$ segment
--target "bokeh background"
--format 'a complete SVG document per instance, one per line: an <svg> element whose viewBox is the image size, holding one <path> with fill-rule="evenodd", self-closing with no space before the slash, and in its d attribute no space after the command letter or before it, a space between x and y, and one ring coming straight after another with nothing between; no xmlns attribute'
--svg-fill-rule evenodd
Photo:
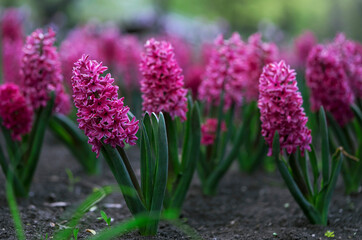
<svg viewBox="0 0 362 240"><path fill-rule="evenodd" d="M2 0L1 7L21 6L29 18L26 28L28 34L36 27L53 24L59 28L58 38L64 36L64 32L78 24L93 21L107 22L113 21L125 32L140 32L165 30L177 33L193 40L215 37L220 32L229 33L237 30L245 38L252 33L258 31L262 32L265 40L274 41L278 43L284 43L289 41L295 36L301 33L306 29L312 30L319 40L330 39L334 37L337 32L344 31L348 38L361 41L362 37L361 25L362 21L362 0L232 0L105 0Z"/></svg>

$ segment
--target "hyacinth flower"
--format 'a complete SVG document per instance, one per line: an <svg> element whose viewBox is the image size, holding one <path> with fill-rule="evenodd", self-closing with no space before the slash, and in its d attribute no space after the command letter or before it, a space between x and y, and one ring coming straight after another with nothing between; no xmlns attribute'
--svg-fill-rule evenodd
<svg viewBox="0 0 362 240"><path fill-rule="evenodd" d="M83 55L74 65L72 78L73 96L75 105L78 110L77 112L79 127L85 134L89 138L88 142L92 145L92 150L96 153L98 157L101 152L119 185L127 205L130 211L134 216L147 214L152 220L144 227L139 228L142 235L152 235L156 234L158 226L158 220L162 207L166 186L168 163L168 158L167 137L164 117L161 112L157 117L155 114L151 116L152 122L147 114L142 124L141 143L141 186L140 186L124 149L125 145L135 145L138 138L136 135L139 129L139 121L134 118L130 119L131 114L128 107L124 105L124 98L118 98L118 87L113 85L114 80L109 73L105 76L101 76L108 68L94 60L89 60L89 56Z"/></svg>
<svg viewBox="0 0 362 240"><path fill-rule="evenodd" d="M296 73L283 61L268 64L264 68L259 81L259 95L258 106L261 116L262 130L262 134L269 147L268 156L273 155L280 173L292 195L310 222L316 224L327 225L328 217L328 211L332 195L342 166L344 149L338 148L334 156L330 156L328 131L324 111L322 107L320 111L320 123L322 144L321 145L321 170L317 160L316 152L311 144L312 139L311 132L306 125L308 119L305 114L302 106L303 100L298 88L296 78ZM314 178L309 177L310 168Z"/></svg>
<svg viewBox="0 0 362 240"><path fill-rule="evenodd" d="M307 61L308 56L313 47L317 44L317 40L313 32L311 31L305 31L299 36L294 40L294 44L295 52L297 59L298 66L301 68L305 68Z"/></svg>
<svg viewBox="0 0 362 240"><path fill-rule="evenodd" d="M22 18L23 18L20 10L15 8L9 8L4 11L1 18L1 46L2 44L3 81L9 83L19 83L20 76L19 75L19 71L21 59L21 55L24 38L23 29Z"/></svg>
<svg viewBox="0 0 362 240"><path fill-rule="evenodd" d="M194 173L199 156L200 136L200 118L198 104L193 103L191 99L187 100L186 95L186 90L182 87L184 86L182 71L175 58L174 51L172 45L165 41L158 41L151 39L145 43L145 51L141 57L140 70L143 77L141 81L141 88L143 103L143 109L146 113L144 119L144 123L146 127L150 131L149 135L155 134L150 125L150 116L162 112L165 117L168 141L169 163L169 167L166 192L164 204L164 208L174 210L179 214L181 209ZM150 139L151 144L153 151L155 151L154 140ZM181 151L178 146L181 146Z"/></svg>
<svg viewBox="0 0 362 240"><path fill-rule="evenodd" d="M323 45L317 45L312 51L308 59L307 72L307 84L310 86L312 94L311 103L314 108L322 105L326 108L328 122L331 132L331 140L333 146L337 146L341 145L348 153L354 156L343 163L342 174L344 180L346 193L357 192L362 182L362 162L356 159L362 159L361 144L362 135L361 130L362 115L361 110L361 105L359 102L359 91L362 77L360 76L362 59L362 53L358 49L358 44L348 39L342 34L338 34L333 42ZM317 95L316 91L325 86L329 86L332 96L329 96L325 94Z"/></svg>
<svg viewBox="0 0 362 240"><path fill-rule="evenodd" d="M50 100L50 92L54 92L55 96L54 108L53 111L54 113L48 123L51 130L69 149L84 168L86 172L91 174L99 172L99 162L87 144L87 140L75 124L66 116L70 111L72 107L69 96L66 92L63 83L63 76L61 70L61 65L59 56L55 46L54 46L56 34L50 27L47 32L40 29L35 30L31 35L27 37L23 50L20 74L20 85L23 93L28 102L32 107L35 114L39 114Z"/></svg>
<svg viewBox="0 0 362 240"><path fill-rule="evenodd" d="M54 93L46 107L43 107L42 110L35 115L35 121L32 107L24 96L19 86L12 83L6 83L0 86L0 113L2 133L5 140L7 152L7 157L0 147L0 159L2 169L8 180L14 188L14 192L17 197L27 197L29 192L33 175L35 171L41 148L43 138L47 124L51 115L54 102Z"/></svg>
<svg viewBox="0 0 362 240"><path fill-rule="evenodd" d="M276 44L262 41L262 35L259 33L253 33L248 39L242 48L243 50L238 57L242 62L244 69L244 76L242 80L241 94L243 95L243 107L250 109L247 111L245 110L241 112L242 119L247 119L247 113L252 118L250 122L255 123L246 128L242 148L239 152L238 159L240 170L246 172L250 173L254 171L264 162L267 149L263 139L260 134L260 118L256 103L259 94L258 83L260 75L262 72L263 66L277 60L279 53L279 51ZM258 154L251 154L256 152Z"/></svg>
<svg viewBox="0 0 362 240"><path fill-rule="evenodd" d="M243 56L246 52L246 45L241 39L239 34L235 33L227 40L220 36L215 40L212 52L203 79L199 88L199 99L203 101L205 119L202 128L202 144L200 161L197 167L198 172L202 185L203 193L207 195L212 195L216 193L218 184L220 180L225 174L234 160L238 155L244 139L246 130L251 118L251 110L250 106L246 106L242 111L245 116L240 123L235 113L242 105L243 100L242 89L248 70L247 65ZM227 145L231 145L231 151L226 151Z"/></svg>

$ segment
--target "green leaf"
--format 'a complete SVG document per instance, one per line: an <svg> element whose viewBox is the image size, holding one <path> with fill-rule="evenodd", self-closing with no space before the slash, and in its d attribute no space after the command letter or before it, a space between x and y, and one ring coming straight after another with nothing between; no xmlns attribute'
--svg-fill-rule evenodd
<svg viewBox="0 0 362 240"><path fill-rule="evenodd" d="M155 172L154 179L154 187L150 212L152 214L159 216L161 212L165 193L167 181L168 163L168 149L167 134L164 116L161 112L159 115L159 122L157 144L158 142L158 156L156 160ZM158 222L158 218L149 225L147 230L148 234L153 235L157 232Z"/></svg>
<svg viewBox="0 0 362 240"><path fill-rule="evenodd" d="M53 239L58 240L68 239L71 237L73 229L75 228L84 214L89 211L89 209L99 202L103 199L110 194L115 191L115 189L109 186L107 186L102 188L98 189L89 196L79 205L73 214L69 222L67 223L66 228L57 231L55 234Z"/></svg>
<svg viewBox="0 0 362 240"><path fill-rule="evenodd" d="M313 189L314 195L318 193L319 191L318 181L320 173L318 167L317 159L313 144L312 146L311 144L311 150L312 151L308 152L309 160L310 161L313 175Z"/></svg>
<svg viewBox="0 0 362 240"><path fill-rule="evenodd" d="M32 130L30 134L28 150L25 156L27 158L22 175L22 181L27 191L29 190L32 180L38 161L43 142L45 131L52 113L55 99L55 95L52 91L51 97L47 104L46 108L40 108L36 116L36 119L33 126Z"/></svg>
<svg viewBox="0 0 362 240"><path fill-rule="evenodd" d="M329 180L329 169L330 157L329 144L328 131L325 113L323 107L321 107L320 110L319 114L320 120L320 124L322 143L322 173L323 185L327 184Z"/></svg>
<svg viewBox="0 0 362 240"><path fill-rule="evenodd" d="M172 197L171 204L170 208L180 210L182 206L191 182L199 157L201 137L201 133L200 118L199 108L197 103L195 103L191 110L191 115L187 120L186 125L190 125L186 128L186 132L183 144L186 146L183 150L182 161L182 174L174 192Z"/></svg>
<svg viewBox="0 0 362 240"><path fill-rule="evenodd" d="M22 224L20 213L18 209L18 208L15 197L12 184L13 180L11 179L15 176L12 176L11 172L7 175L6 186L6 196L8 203L13 222L14 222L15 231L16 233L17 239L21 240L25 240L26 239L24 231Z"/></svg>
<svg viewBox="0 0 362 240"><path fill-rule="evenodd" d="M145 113L143 120L143 124L144 124L146 129L149 141L152 148L153 152L156 152L156 144L155 137L153 132L153 128L150 115L147 113Z"/></svg>
<svg viewBox="0 0 362 240"><path fill-rule="evenodd" d="M100 161L96 158L96 154L91 151L91 147L88 143L88 138L78 127L73 121L66 116L62 114L56 114L50 119L49 126L52 132L66 145L73 155L83 167L87 173L92 174L96 174L100 172Z"/></svg>
<svg viewBox="0 0 362 240"><path fill-rule="evenodd" d="M178 136L177 129L176 125L169 114L167 113L166 112L164 116L166 125L167 133L168 147L170 164L170 168L172 171L171 173L176 176L179 174L180 170L180 163L178 155Z"/></svg>
<svg viewBox="0 0 362 240"><path fill-rule="evenodd" d="M327 225L328 217L328 213L329 207L331 200L332 195L335 188L338 177L340 173L343 160L343 154L341 150L339 153L340 154L336 154L333 156L332 163L331 176L329 181L323 201L324 202L323 206L323 210L322 214L323 222L324 225Z"/></svg>
<svg viewBox="0 0 362 240"><path fill-rule="evenodd" d="M103 155L112 171L114 176L116 179L124 197L127 205L133 215L134 215L147 211L141 200L141 196L138 195L136 188L133 183L125 165L118 151L114 148L107 144L103 144L101 149Z"/></svg>
<svg viewBox="0 0 362 240"><path fill-rule="evenodd" d="M150 142L148 137L148 133L147 129L143 123L141 125L142 130L141 139L141 185L144 197L145 197L145 202L147 209L149 209L151 204L152 199L153 187L152 187L154 183L153 180L154 180L152 176L155 170L155 161L153 156L151 152ZM152 135L152 124L148 124L148 128L151 128L149 131L150 131ZM146 119L146 114L145 117Z"/></svg>
<svg viewBox="0 0 362 240"><path fill-rule="evenodd" d="M286 166L285 162L279 159L279 153L280 149L279 136L278 132L275 132L274 138L273 141L273 155L278 168L280 173L284 180L290 192L304 213L311 223L315 224L319 224L322 222L321 218L319 214L316 210L305 198L295 182L289 171L287 166Z"/></svg>

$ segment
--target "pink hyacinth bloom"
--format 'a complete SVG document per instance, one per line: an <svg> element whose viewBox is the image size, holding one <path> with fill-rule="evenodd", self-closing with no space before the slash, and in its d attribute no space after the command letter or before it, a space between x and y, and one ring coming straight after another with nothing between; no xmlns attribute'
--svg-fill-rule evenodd
<svg viewBox="0 0 362 240"><path fill-rule="evenodd" d="M157 113L162 112L169 113L172 118L179 117L183 120L186 120L187 104L186 93L188 92L183 88L184 82L184 78L182 74L182 71L175 59L173 48L170 43L163 41L157 41L154 39L149 39L145 45L145 52L142 54L141 61L139 68L143 76L141 83L141 89L143 101L143 110L150 113L153 112Z"/></svg>
<svg viewBox="0 0 362 240"><path fill-rule="evenodd" d="M218 123L218 119L214 118L210 118L206 120L206 122L201 125L201 135L202 133L201 144L204 145L211 145L214 143L216 136L217 127ZM222 122L220 131L223 132L227 131L226 130L226 127L225 122Z"/></svg>
<svg viewBox="0 0 362 240"><path fill-rule="evenodd" d="M334 44L325 45L317 45L313 48L308 57L306 72L306 76L307 84L311 92L310 102L311 100L311 107L313 111L318 111L322 105L326 110L332 114L339 124L343 125L350 121L353 117L353 113L350 107L354 100L354 95L349 85L347 74L345 70L341 50Z"/></svg>
<svg viewBox="0 0 362 240"><path fill-rule="evenodd" d="M262 42L262 37L260 33L255 33L248 38L247 51L245 55L246 59L247 67L247 76L243 84L243 92L247 101L255 101L258 99L259 91L259 86L258 84L259 78L263 70L263 67L269 63L277 61L279 56L279 51L276 45L273 43Z"/></svg>
<svg viewBox="0 0 362 240"><path fill-rule="evenodd" d="M123 81L126 88L131 89L139 89L140 85L140 81L141 77L138 69L141 57L142 48L140 43L138 39L134 36L130 35L120 36L120 39L118 40L117 51L116 61L115 64L117 69L119 69L121 77Z"/></svg>
<svg viewBox="0 0 362 240"><path fill-rule="evenodd" d="M305 149L310 151L310 145L312 140L311 135L311 131L305 126L308 120L302 106L303 100L297 86L296 75L295 71L291 69L283 60L278 63L271 63L265 66L259 80L259 95L258 106L261 115L260 117L262 130L261 133L269 146L268 156L272 156L272 145L274 136L276 131L279 133L280 139L280 151L284 148L287 150L288 154L294 153L297 149L298 146L303 154Z"/></svg>
<svg viewBox="0 0 362 240"><path fill-rule="evenodd" d="M205 70L203 66L198 65L194 65L189 67L188 71L185 75L185 86L187 89L191 89L193 97L194 97L196 100L199 87L202 81L202 77L204 73Z"/></svg>
<svg viewBox="0 0 362 240"><path fill-rule="evenodd" d="M317 40L312 31L305 31L305 32L295 39L294 43L295 49L295 53L298 60L298 65L301 67L305 67L307 60L308 55L312 48L317 44Z"/></svg>
<svg viewBox="0 0 362 240"><path fill-rule="evenodd" d="M30 106L26 104L26 100L21 93L18 86L12 83L6 83L0 86L0 116L2 120L2 124L11 131L11 135L14 140L19 141L21 140L21 136L30 132L32 124L32 120L33 113Z"/></svg>
<svg viewBox="0 0 362 240"><path fill-rule="evenodd" d="M9 8L4 11L1 21L1 32L2 52L3 74L3 78L4 82L9 82L18 83L20 78L19 72L21 59L21 55L23 43L23 35L22 16L19 10L14 8Z"/></svg>
<svg viewBox="0 0 362 240"><path fill-rule="evenodd" d="M338 33L332 45L340 50L343 63L349 82L350 87L357 98L362 98L362 46L360 43L352 41L346 38L343 33Z"/></svg>
<svg viewBox="0 0 362 240"><path fill-rule="evenodd" d="M99 36L94 25L89 24L81 27L77 27L70 32L67 36L65 40L61 43L59 52L62 66L62 72L64 76L65 83L71 87L71 83L72 71L74 63L85 53L86 53L95 59L99 59L104 60L102 56L103 54L99 46Z"/></svg>
<svg viewBox="0 0 362 240"><path fill-rule="evenodd" d="M23 52L20 73L21 80L20 85L26 98L35 110L41 107L45 107L50 97L50 92L54 91L56 96L55 104L55 109L70 110L70 105L66 107L60 107L56 104L70 104L69 100L64 101L64 98L69 97L65 93L62 83L63 81L63 77L61 73L61 67L57 51L54 45L55 39L55 32L49 27L48 32L44 32L40 29L35 30L31 35L27 37L26 42L23 48ZM66 114L69 112L60 112Z"/></svg>
<svg viewBox="0 0 362 240"><path fill-rule="evenodd" d="M229 40L224 40L221 34L215 41L216 49L212 51L212 55L206 68L204 76L199 88L199 99L206 101L209 105L218 106L220 103L220 96L223 90L224 92L224 110L228 110L232 104L239 106L241 105L243 96L242 93L243 82L245 81L247 70L247 66L242 56L245 52L245 45L242 41L238 33L234 33Z"/></svg>
<svg viewBox="0 0 362 240"><path fill-rule="evenodd" d="M136 134L139 128L138 123L135 118L129 120L128 115L129 107L125 106L123 102L124 98L118 98L118 87L113 85L114 80L109 73L105 76L101 76L108 68L94 60L89 60L89 56L83 55L74 65L72 78L73 96L75 105L78 109L77 115L80 129L84 130L89 139L89 142L92 146L92 151L96 152L98 158L102 144L102 139L106 144L110 144L114 148L117 146L124 147L125 143L132 145L136 144L137 139Z"/></svg>

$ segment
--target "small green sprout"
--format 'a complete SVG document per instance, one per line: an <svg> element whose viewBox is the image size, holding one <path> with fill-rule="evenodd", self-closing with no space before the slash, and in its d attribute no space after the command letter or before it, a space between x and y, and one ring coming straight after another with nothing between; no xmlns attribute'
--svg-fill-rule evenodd
<svg viewBox="0 0 362 240"><path fill-rule="evenodd" d="M74 185L78 182L80 181L80 177L74 177L74 176L71 170L67 168L65 170L68 177L69 187L68 185L68 190L69 192L73 192L74 188Z"/></svg>
<svg viewBox="0 0 362 240"><path fill-rule="evenodd" d="M100 219L102 219L106 222L109 227L111 223L111 217L108 217L106 213L104 211L100 211L101 217L97 218Z"/></svg>
<svg viewBox="0 0 362 240"><path fill-rule="evenodd" d="M335 237L334 231L331 231L327 230L324 235L327 237Z"/></svg>
<svg viewBox="0 0 362 240"><path fill-rule="evenodd" d="M74 228L73 233L74 240L77 240L79 229L80 228Z"/></svg>
<svg viewBox="0 0 362 240"><path fill-rule="evenodd" d="M48 240L48 233L46 233L45 236L45 238L41 237L42 240Z"/></svg>
<svg viewBox="0 0 362 240"><path fill-rule="evenodd" d="M278 235L275 231L273 234L274 237L277 237Z"/></svg>

